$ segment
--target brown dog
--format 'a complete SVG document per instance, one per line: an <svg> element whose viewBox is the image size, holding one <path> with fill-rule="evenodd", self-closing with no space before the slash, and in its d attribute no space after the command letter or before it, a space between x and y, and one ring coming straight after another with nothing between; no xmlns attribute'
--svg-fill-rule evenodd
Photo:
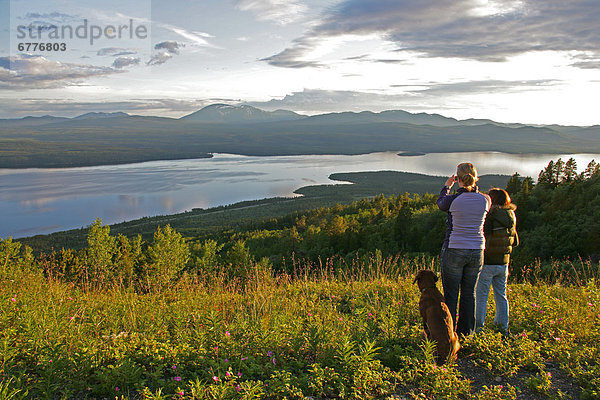
<svg viewBox="0 0 600 400"><path fill-rule="evenodd" d="M417 283L421 293L419 304L419 308L423 321L425 336L436 343L437 355L437 364L440 365L448 360L455 361L457 352L460 348L458 337L454 330L454 324L450 313L443 296L437 288L436 283L438 279L437 275L431 270L420 270L417 274L413 283Z"/></svg>

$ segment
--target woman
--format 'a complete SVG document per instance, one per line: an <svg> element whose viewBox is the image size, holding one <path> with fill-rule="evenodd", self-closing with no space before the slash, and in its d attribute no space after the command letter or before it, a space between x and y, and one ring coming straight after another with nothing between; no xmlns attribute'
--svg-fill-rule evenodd
<svg viewBox="0 0 600 400"><path fill-rule="evenodd" d="M446 182L437 201L440 210L448 212L446 235L441 254L441 273L445 300L456 326L456 332L460 335L468 335L473 333L475 328L475 287L479 272L483 264L485 241L483 230L485 217L491 206L490 196L478 192L476 183L479 179L475 167L470 163L462 163L457 166L456 175L452 175ZM450 194L451 188L457 180L459 188L455 194ZM457 304L459 308L457 320Z"/></svg>
<svg viewBox="0 0 600 400"><path fill-rule="evenodd" d="M479 276L476 289L476 331L483 330L485 320L488 296L491 284L493 288L496 309L494 323L499 326L503 334L508 334L509 312L509 306L506 294L506 286L511 252L513 247L518 245L518 235L516 229L515 205L511 203L511 198L504 189L494 188L488 192L492 202L491 208L486 218L484 225L484 233L486 240L486 248L484 254L484 264Z"/></svg>

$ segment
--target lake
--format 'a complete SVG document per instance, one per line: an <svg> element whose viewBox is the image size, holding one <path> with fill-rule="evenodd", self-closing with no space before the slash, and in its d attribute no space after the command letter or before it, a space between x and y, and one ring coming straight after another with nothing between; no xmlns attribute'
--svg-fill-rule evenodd
<svg viewBox="0 0 600 400"><path fill-rule="evenodd" d="M457 164L467 161L474 163L480 174L509 174L517 173L535 178L551 159L567 159L572 155L517 155L493 152L448 153L407 156L398 156L395 151L361 155L326 155L255 157L216 153L213 158L149 162L132 164L58 169L0 169L0 237L24 237L87 226L100 217L106 225L149 216L178 213L195 208L206 208L238 202L280 196L294 196L293 191L303 186L334 183L327 178L331 173L389 170L422 173L430 175L448 176L454 172ZM573 154L581 171L591 159L600 160L599 154Z"/></svg>

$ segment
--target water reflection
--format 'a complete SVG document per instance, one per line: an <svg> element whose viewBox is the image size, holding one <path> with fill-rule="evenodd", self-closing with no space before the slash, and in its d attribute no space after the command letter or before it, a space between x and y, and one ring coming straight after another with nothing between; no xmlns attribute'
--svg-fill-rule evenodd
<svg viewBox="0 0 600 400"><path fill-rule="evenodd" d="M571 155L517 155L493 152L451 153L399 156L394 151L353 156L335 155L303 156L253 157L217 153L213 159L159 161L124 165L58 169L46 169L0 170L0 237L17 237L87 226L98 216L106 223L114 223L152 215L175 213L196 208L206 208L248 200L279 196L293 196L293 190L306 185L333 183L327 178L331 173L388 170L423 173L430 175L447 176L453 173L457 164L468 161L475 164L480 174L512 174L517 172L523 176L532 176L535 180L539 172L552 159L568 159ZM581 171L591 159L600 159L598 154L580 154L574 156Z"/></svg>

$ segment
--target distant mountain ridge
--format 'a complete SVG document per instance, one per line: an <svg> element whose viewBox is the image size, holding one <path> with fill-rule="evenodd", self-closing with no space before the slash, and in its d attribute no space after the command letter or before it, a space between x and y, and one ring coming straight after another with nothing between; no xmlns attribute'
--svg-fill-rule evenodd
<svg viewBox="0 0 600 400"><path fill-rule="evenodd" d="M289 121L305 118L306 116L298 114L292 111L284 110L266 111L247 105L235 106L224 104L213 104L203 108L200 110L182 117L179 119L190 121L212 123L241 123L264 122Z"/></svg>
<svg viewBox="0 0 600 400"><path fill-rule="evenodd" d="M600 126L582 127L548 125L506 124L484 119L459 120L436 114L416 113L399 110L330 113L308 116L285 110L266 111L247 105L214 104L180 118L132 115L122 112L107 113L91 112L72 118L47 116L0 120L0 168L57 167L117 164L157 160L209 157L214 153L225 153L254 156L341 154L362 154L387 151L409 154L486 151L514 153L536 153L557 154L580 153L600 153Z"/></svg>
<svg viewBox="0 0 600 400"><path fill-rule="evenodd" d="M41 116L27 116L22 118L6 119L0 119L0 122L11 126L26 125L41 125L72 120L120 118L135 117L139 119L149 119L176 120L199 123L224 124L263 123L274 122L297 121L301 120L309 124L326 124L381 123L404 123L416 125L428 125L440 127L492 125L514 128L525 127L546 127L550 129L568 131L591 128L597 128L597 126L588 127L513 123L502 123L487 119L471 119L460 120L435 113L412 113L402 110L387 110L379 112L366 111L358 112L340 112L326 113L309 116L297 113L293 111L280 109L273 111L267 111L248 105L233 105L221 103L217 103L206 106L199 110L178 118L133 115L123 112L89 112L70 118L47 115Z"/></svg>

